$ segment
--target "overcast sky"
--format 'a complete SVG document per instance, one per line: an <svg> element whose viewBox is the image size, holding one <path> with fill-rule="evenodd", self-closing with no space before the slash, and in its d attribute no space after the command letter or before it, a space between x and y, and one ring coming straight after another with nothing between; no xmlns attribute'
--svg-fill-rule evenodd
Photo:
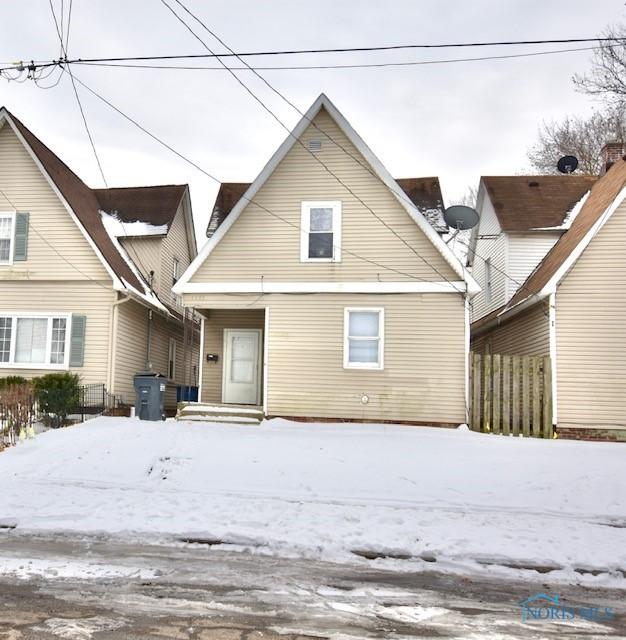
<svg viewBox="0 0 626 640"><path fill-rule="evenodd" d="M304 112L321 91L326 92L395 177L439 175L447 204L454 202L480 175L520 173L527 167L526 150L535 138L539 122L572 114L588 114L594 103L574 91L570 76L589 67L590 51L527 58L394 68L278 71L262 73ZM624 0L519 0L430 0L263 0L186 0L186 5L209 25L229 46L238 51L375 46L396 44L592 37L609 25L624 21ZM223 181L252 181L286 134L227 72L211 70L168 70L74 67L76 75L133 118ZM158 0L73 0L68 57L101 57L205 53L203 48ZM218 186L146 136L98 100L79 89L109 186L173 183L190 183L198 235L202 237ZM57 86L46 91L28 82L0 82L0 102L11 109L92 187L103 186L67 76ZM57 58L60 51L48 0L4 1L0 61ZM542 47L497 48L256 58L256 65L303 64L430 60L558 48L550 45ZM291 127L298 121L298 114L247 72L240 74ZM209 46L224 50L198 29ZM61 0L53 0L59 13ZM216 66L210 60L198 64ZM66 21L69 0L65 0Z"/></svg>

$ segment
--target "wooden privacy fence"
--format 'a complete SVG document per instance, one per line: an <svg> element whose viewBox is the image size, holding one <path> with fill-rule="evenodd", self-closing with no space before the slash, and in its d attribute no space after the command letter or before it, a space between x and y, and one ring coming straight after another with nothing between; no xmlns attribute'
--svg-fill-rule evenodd
<svg viewBox="0 0 626 640"><path fill-rule="evenodd" d="M507 435L553 438L552 411L552 390L550 357L544 356L526 356L470 353L470 425L472 430Z"/></svg>

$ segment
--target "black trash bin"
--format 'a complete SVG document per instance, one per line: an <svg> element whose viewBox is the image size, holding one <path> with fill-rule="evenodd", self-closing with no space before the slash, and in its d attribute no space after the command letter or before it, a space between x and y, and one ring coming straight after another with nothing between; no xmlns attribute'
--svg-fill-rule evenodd
<svg viewBox="0 0 626 640"><path fill-rule="evenodd" d="M167 378L160 374L149 374L139 374L134 377L134 386L136 395L135 406L135 412L136 416L143 420L149 420L156 421L165 420L165 413L164 406Z"/></svg>

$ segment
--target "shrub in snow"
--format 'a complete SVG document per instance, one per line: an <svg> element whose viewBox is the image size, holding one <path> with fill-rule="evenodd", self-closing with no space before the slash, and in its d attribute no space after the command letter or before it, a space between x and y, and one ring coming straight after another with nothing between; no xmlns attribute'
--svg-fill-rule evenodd
<svg viewBox="0 0 626 640"><path fill-rule="evenodd" d="M20 433L24 435L31 424L34 410L34 398L32 385L18 376L2 379L0 386L0 447L4 444L15 444Z"/></svg>
<svg viewBox="0 0 626 640"><path fill-rule="evenodd" d="M79 405L80 387L80 380L78 375L70 373L52 373L32 380L40 410L49 417L50 427L57 428L68 424L67 417Z"/></svg>

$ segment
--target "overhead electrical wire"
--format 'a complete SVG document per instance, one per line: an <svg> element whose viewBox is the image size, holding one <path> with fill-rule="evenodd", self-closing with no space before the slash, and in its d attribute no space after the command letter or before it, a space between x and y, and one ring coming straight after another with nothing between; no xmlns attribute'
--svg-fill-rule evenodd
<svg viewBox="0 0 626 640"><path fill-rule="evenodd" d="M331 137L328 133L321 129L310 119L306 118L306 115L295 105L279 91L272 86L268 81L259 74L255 73L256 76L261 80L276 94L280 97L293 108L312 125L328 139L345 152L349 157L357 162L361 166L365 166L360 161L358 157L355 157L352 153ZM205 23L196 16L183 4L181 0L174 0L181 8L197 22L213 37L223 46L232 51L229 46L210 29L208 27ZM511 277L510 275L496 267L495 270L511 280L513 282L520 288L526 288L524 284ZM486 260L469 247L469 245L465 245L471 250L473 255L484 261ZM408 198L404 192L400 193L396 193L396 189L392 189L400 198L404 198L408 200ZM370 212L374 214L377 219L381 220L363 201L359 199L362 204L367 207ZM380 177L376 174L368 167L366 167L373 176L380 180ZM247 70L254 71L245 61L242 61ZM186 25L185 25L192 34L199 40L198 36ZM165 0L160 1L167 6L174 13ZM397 234L395 234L411 248L406 242L406 241ZM319 162L319 159L307 148L307 149ZM337 176L333 176L342 184L344 184ZM417 252L413 249L414 253L423 259ZM445 278L441 273L437 271L437 274ZM387 226L383 220L380 221Z"/></svg>
<svg viewBox="0 0 626 640"><path fill-rule="evenodd" d="M236 71L241 70L255 71L264 70L349 68L361 68L385 66L409 66L523 57L547 55L561 53L592 50L599 47L589 47L504 55L429 61L416 61L341 65L307 65L287 67L252 67L243 62L247 66L237 67L228 67L224 64L220 67L176 67L149 65L99 64L104 60L113 61L194 58L213 58L273 55L291 55L309 53L337 53L342 52L395 50L399 49L500 46L557 43L592 42L624 42L624 38L601 38L511 41L422 45L396 45L377 47L348 48L235 53L179 1L175 0L181 7L229 50L227 54L214 53L206 45L163 0L161 0L188 29L208 50L210 54L196 54L180 56L168 56L98 59L86 59L68 60L66 52L51 0L49 0L64 56L64 60L38 66L65 65L69 73L69 65L73 63L89 66L118 66L128 68L174 68ZM205 171L201 167L178 152L172 147L154 135L94 91L79 79L75 78L78 83L140 129L159 143L209 177L219 183L218 179ZM104 182L106 183L100 162L86 120L75 85L74 89L86 130ZM412 278L423 280L411 274L405 273L375 262L348 251L356 257L381 267ZM268 213L297 228L297 226L261 206ZM71 18L72 0L70 2L67 29L67 40L69 40L69 23ZM269 86L302 115L299 109L266 82ZM511 278L519 287L524 285ZM484 259L474 251L473 255ZM74 80L74 76L70 73L70 77ZM511 276L502 272L507 277Z"/></svg>
<svg viewBox="0 0 626 640"><path fill-rule="evenodd" d="M177 150L158 136L147 129L136 120L120 109L99 93L90 87L75 75L76 82L95 97L104 103L110 108L166 149L210 179L218 184L222 184L221 180L206 170L198 164ZM355 252L348 249L345 246L341 248L342 252L375 266L418 281L428 281L427 279L383 264L365 257ZM272 217L290 226L300 232L299 226L284 218L278 214L272 211L253 198L247 197L245 194L240 197L245 201L254 205Z"/></svg>
<svg viewBox="0 0 626 640"><path fill-rule="evenodd" d="M592 51L601 48L597 46L522 53L446 59L390 62L313 65L257 66L239 66L235 67L187 65L167 65L135 64L112 62L95 62L79 61L72 63L77 65L110 68L173 70L236 71L288 71L311 70L331 70L405 67L439 65L458 63L513 59L568 53Z"/></svg>
<svg viewBox="0 0 626 640"><path fill-rule="evenodd" d="M620 45L626 43L626 38L612 37L594 37L590 38L561 38L547 39L441 43L427 43L354 47L339 47L312 49L295 49L237 52L201 54L177 54L146 56L125 56L81 58L58 60L38 60L11 62L6 61L0 71L49 66L64 64L145 61L219 58L228 58L307 55L385 52L407 50L428 50L450 48L469 48L515 46L573 44L594 43L598 46L613 43ZM68 32L71 13L71 2L68 20Z"/></svg>
<svg viewBox="0 0 626 640"><path fill-rule="evenodd" d="M72 71L69 65L64 68L70 77L73 90L88 139L102 179L107 191L109 187L95 144L93 137L90 130ZM49 0L49 4L62 51L66 57L66 51L63 39L63 33L59 26L53 4L51 0ZM148 283L151 290L152 288L150 276L150 272L143 263L134 245L130 243L138 264L143 273L144 280ZM119 219L125 237L128 237L123 221ZM126 244L124 248L126 251Z"/></svg>
<svg viewBox="0 0 626 640"><path fill-rule="evenodd" d="M50 241L48 241L44 234L40 233L32 222L33 221L29 221L28 229L34 232L49 248L78 273L88 280L109 291L111 287L104 284L100 281L93 278L80 269L76 264L63 255ZM4 191L0 188L0 194L14 210L21 210L9 198Z"/></svg>
<svg viewBox="0 0 626 640"><path fill-rule="evenodd" d="M386 228L404 244L414 254L440 277L460 293L464 292L431 263L422 256L411 244L380 216L348 185L335 173L314 153L292 131L257 94L248 87L234 72L230 71L231 75L244 89L294 140L298 144L341 185ZM209 52L214 52L173 9L166 0L160 1L176 18ZM178 5L224 46L230 50L227 44L216 35L198 18L188 10L180 0L174 0ZM284 100L300 113L299 109L273 87L259 74L255 73L260 79ZM221 64L225 63L218 59Z"/></svg>

